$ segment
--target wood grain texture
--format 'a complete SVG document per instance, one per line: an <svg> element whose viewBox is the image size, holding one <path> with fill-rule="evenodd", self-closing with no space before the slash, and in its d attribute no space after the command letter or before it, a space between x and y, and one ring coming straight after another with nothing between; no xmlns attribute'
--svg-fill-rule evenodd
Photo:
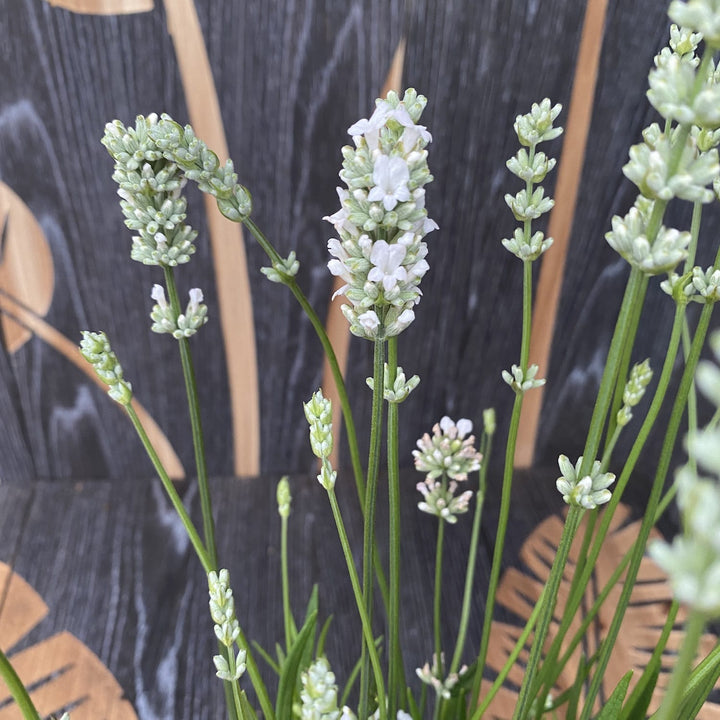
<svg viewBox="0 0 720 720"><path fill-rule="evenodd" d="M11 559L13 568L44 598L50 612L16 647L20 652L57 633L68 632L84 643L115 676L141 720L152 718L202 720L222 716L222 690L212 668L211 657L216 651L208 610L206 578L158 481L128 478L123 482L34 482L31 494L25 484L0 484L0 515L13 511L22 519L0 534L0 561ZM282 639L279 540L279 523L275 500L276 477L212 480L221 564L230 569L239 620L251 638L270 648ZM293 502L289 528L290 578L296 616L300 616L314 583L319 583L321 617L334 614L326 651L340 681L346 679L359 651L347 638L360 638L353 597L326 495L314 478L292 477ZM402 534L409 552L403 552L402 636L408 678L432 653L431 625L436 519L417 510L416 472L402 475ZM471 520L469 514L446 532L445 595L443 610L446 637L453 633L458 621ZM472 611L468 655L477 648L499 496L494 488L489 494ZM516 531L508 540L508 561L512 564L528 531L558 504L555 495L543 496L541 476L536 476L531 506L524 506L516 518ZM338 497L354 549L362 546L362 531L352 478L350 473L338 477ZM180 488L194 518L199 517L199 500L192 484ZM386 513L379 511L378 528L387 527ZM379 536L380 552L387 546L381 529ZM271 674L261 661L262 673Z"/></svg>
<svg viewBox="0 0 720 720"><path fill-rule="evenodd" d="M230 153L254 199L256 221L284 255L295 248L301 263L298 279L321 318L327 315L332 280L326 269L328 226L320 219L337 208L335 188L347 126L366 114L381 88L401 36L407 40L403 86L414 86L430 99L423 121L433 133L429 162L436 181L428 187L427 206L441 229L428 237L430 266L414 325L399 340L399 361L408 373L421 375L422 383L401 409L400 462L410 466L414 441L444 414L480 420L482 407L496 406L500 428L505 428L513 398L499 375L519 358L521 266L499 243L513 231L514 221L501 198L518 189L503 163L517 150L511 129L514 118L546 95L568 107L585 4L558 0L543 2L391 0L241 3L219 0L196 5ZM175 341L149 332L150 290L159 273L128 260L130 234L123 226L111 176L112 164L99 142L104 123L116 116L128 124L138 112L167 111L183 123L190 113L163 6L138 14L101 16L72 13L39 0L0 0L4 38L0 69L11 81L0 86L0 178L34 214L47 240L55 268L56 291L44 320L67 338L78 338L80 328L106 330L135 390L191 475L193 458ZM632 186L619 173L630 145L653 116L644 96L648 68L667 34L663 3L643 0L633 4L610 2L586 163L580 185L537 444L537 461L552 463L559 453L579 454L627 269L602 239L614 213L625 213L632 201ZM152 474L130 427L85 376L35 336L14 353L0 352L0 408L6 429L0 455L0 478L125 478ZM259 377L261 471L306 472L313 465L301 404L322 381L320 345L289 292L266 281L257 268L268 263L256 244L246 245ZM177 272L181 293L202 286L210 309L210 322L194 341L211 475L233 474L233 423L213 260L202 198L190 190L188 218L200 234L193 264ZM661 358L671 308L654 281L639 341L638 357ZM359 428L366 427L370 409L368 344L353 338L348 359L348 385ZM648 474L657 445L652 443L637 472ZM563 144L558 140L546 149L558 155ZM682 208L670 221L687 223ZM368 443L361 429L362 453Z"/></svg>

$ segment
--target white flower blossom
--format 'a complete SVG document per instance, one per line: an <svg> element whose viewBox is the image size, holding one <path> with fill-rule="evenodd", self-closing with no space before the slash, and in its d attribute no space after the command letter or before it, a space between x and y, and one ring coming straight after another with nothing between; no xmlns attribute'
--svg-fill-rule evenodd
<svg viewBox="0 0 720 720"><path fill-rule="evenodd" d="M368 194L368 201L373 202L382 201L383 205L387 211L393 210L399 202L407 202L410 198L410 192L408 186L410 176L407 162L402 158L397 156L389 157L381 154L375 161L373 172L373 178L374 186Z"/></svg>
<svg viewBox="0 0 720 720"><path fill-rule="evenodd" d="M574 467L566 455L559 455L558 462L562 476L556 480L556 488L563 495L563 499L568 505L589 509L593 509L608 502L612 496L608 488L615 480L615 475L611 473L602 473L600 460L594 461L589 474L579 477L583 459L581 455Z"/></svg>
<svg viewBox="0 0 720 720"><path fill-rule="evenodd" d="M355 147L343 147L343 168L339 175L348 188L337 189L342 208L325 219L334 226L337 235L328 242L330 272L344 281L333 297L342 294L350 303L342 305L342 312L348 320L353 334L370 339L390 337L399 334L414 320L414 307L422 296L418 284L429 269L425 235L438 227L426 214L424 185L432 180L427 165L426 145L431 141L430 132L417 122L427 101L410 88L401 101L395 93L389 93L387 98L376 101L376 109L369 119L360 120L349 128Z"/></svg>

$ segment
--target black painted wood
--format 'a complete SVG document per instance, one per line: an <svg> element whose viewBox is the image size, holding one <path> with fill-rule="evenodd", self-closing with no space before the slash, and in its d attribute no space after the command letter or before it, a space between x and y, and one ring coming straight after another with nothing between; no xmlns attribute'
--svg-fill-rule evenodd
<svg viewBox="0 0 720 720"><path fill-rule="evenodd" d="M49 605L49 614L17 647L26 647L62 630L70 631L96 653L116 677L141 718L221 718L223 694L210 661L216 650L208 608L205 576L158 481L130 478L123 482L34 482L30 491L26 484L0 484L0 558L30 583ZM221 562L230 569L239 619L248 637L271 649L283 638L280 579L279 524L275 501L276 478L212 480ZM293 502L289 528L290 580L296 617L300 617L314 582L319 584L321 616L333 615L326 651L341 684L356 660L359 631L355 604L326 494L312 477L292 477ZM436 519L417 510L418 495L414 486L420 476L415 472L402 474L402 634L408 679L432 654L432 596ZM446 532L443 614L447 639L453 637L458 622L472 515L468 514ZM519 478L517 498L524 497L507 542L507 563L514 563L521 544L538 521L558 508L558 498L545 492L548 484L539 475ZM478 646L499 498L499 484L494 482L487 501L469 633L468 657ZM341 475L338 481L339 501L358 563L362 542L361 521L351 477ZM182 485L183 499L196 518L199 514L199 500L193 485ZM378 520L380 553L384 555L386 518L381 501ZM261 661L264 677L273 676Z"/></svg>
<svg viewBox="0 0 720 720"><path fill-rule="evenodd" d="M402 409L401 462L408 466L414 441L445 413L479 420L482 407L496 406L503 438L513 397L499 376L519 355L521 267L498 242L512 232L515 223L501 198L518 186L503 164L515 150L512 120L544 95L568 104L584 10L582 2L507 2L503 0L322 2L196 3L219 97L229 145L241 179L253 192L256 220L283 253L296 248L302 264L299 280L322 318L326 313L331 288L325 245L331 229L320 217L336 210L335 188L346 127L371 110L401 36L408 38L404 85L416 87L430 99L424 120L434 135L429 164L437 180L428 188L428 208L442 229L429 238L431 271L423 282L424 297L413 326L400 340L400 364L423 381ZM139 397L169 437L190 473L192 453L175 342L149 331L150 287L158 272L129 261L130 233L124 228L111 177L112 163L99 142L105 122L115 117L130 123L136 113L166 110L183 122L188 115L161 2L152 13L107 17L72 14L40 0L0 0L0 73L9 80L0 84L0 178L23 199L45 230L56 268L56 286L47 321L73 340L82 328L106 329ZM644 97L647 72L667 33L663 3L644 0L634 3L610 2L588 153L566 275L551 366L538 448L540 462L553 463L558 453L579 454L627 269L602 238L613 214L626 212L634 193L620 171L630 145L654 116ZM12 356L0 352L0 406L5 430L0 448L0 478L125 478L150 475L151 469L131 429L113 404L64 358L35 337ZM306 472L312 465L301 406L320 382L320 349L312 330L287 290L267 283L257 268L266 262L258 246L247 241L261 383L262 472ZM200 233L197 257L177 277L182 292L194 284L203 287L212 314L196 349L211 474L224 475L232 470L227 384L203 208L198 194L190 192L189 218ZM654 281L637 357L649 355L660 365L671 308ZM370 370L369 344L353 339L348 382L360 429L367 426L370 398L364 381ZM558 155L563 144L557 140L547 150Z"/></svg>

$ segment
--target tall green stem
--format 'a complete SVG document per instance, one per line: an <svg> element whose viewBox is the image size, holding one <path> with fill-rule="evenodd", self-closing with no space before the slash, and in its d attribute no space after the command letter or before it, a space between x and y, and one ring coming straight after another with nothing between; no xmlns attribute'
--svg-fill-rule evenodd
<svg viewBox="0 0 720 720"><path fill-rule="evenodd" d="M384 378L385 344L383 339L377 339L374 344L374 379L367 480L365 490L363 549L363 598L365 610L370 621L372 620L373 591L374 577L373 573L375 542L375 516L382 433L382 408L384 393ZM362 654L360 685L360 700L359 709L360 717L368 716L369 684L369 662L371 649L366 639ZM372 636L369 642L373 643Z"/></svg>
<svg viewBox="0 0 720 720"><path fill-rule="evenodd" d="M571 507L568 513L557 553L546 586L546 591L544 595L538 623L513 719L517 720L526 717L532 705L534 699L530 691L533 686L535 674L537 671L557 600L558 591L572 543L582 518L583 512L582 508L576 507Z"/></svg>
<svg viewBox="0 0 720 720"><path fill-rule="evenodd" d="M184 526L189 538L206 574L218 568L212 561L176 490L140 421L131 405L126 405L125 409L152 463L174 508ZM272 704L246 638L241 630L237 640L238 646L246 651L246 662L247 670L266 719L273 720L274 713ZM230 684L224 682L228 711L234 718L234 701ZM221 645L220 649L225 658L229 660L227 648Z"/></svg>
<svg viewBox="0 0 720 720"><path fill-rule="evenodd" d="M214 570L218 570L218 561L211 498L210 494L198 393L193 362L188 339L181 337L178 341L189 409L200 499L205 543ZM163 268L170 303L177 317L181 312L179 298L172 268L165 266Z"/></svg>
<svg viewBox="0 0 720 720"><path fill-rule="evenodd" d="M678 710L683 698L683 692L692 671L692 666L705 625L705 617L697 611L691 611L685 627L685 634L679 655L675 664L665 696L659 709L654 717L654 720L675 720L678 716Z"/></svg>
<svg viewBox="0 0 720 720"><path fill-rule="evenodd" d="M435 564L434 590L433 613L433 630L435 661L438 671L437 677L442 681L444 678L444 670L442 658L442 617L441 613L443 552L445 525L445 520L440 517L438 519L438 528L436 545ZM443 477L443 483L446 484L447 480ZM438 697L438 705L440 702L440 697Z"/></svg>
<svg viewBox="0 0 720 720"><path fill-rule="evenodd" d="M610 627L601 649L582 715L580 720L588 720L596 697L625 613L643 556L645 545L652 527L661 492L669 467L672 453L695 370L708 328L713 306L708 304L703 309L671 413L663 442L659 461L643 521L638 536L638 542L629 567ZM684 310L678 306L668 352L657 392L638 439L646 428L646 436L660 408L655 406L662 385L667 386L671 369L679 346ZM625 485L637 459L634 445L617 486L619 491Z"/></svg>
<svg viewBox="0 0 720 720"><path fill-rule="evenodd" d="M360 582L342 517L334 490L330 488L328 495L351 582L352 587L358 610L360 616L365 647L368 653L373 671L376 685L380 716L381 720L386 720L387 716L384 683L377 649L374 642L371 619L367 612ZM367 717L366 714L359 717Z"/></svg>
<svg viewBox="0 0 720 720"><path fill-rule="evenodd" d="M504 544L508 526L515 453L523 399L523 391L517 391L514 401L506 449L500 512L495 540L483 625L482 636L471 693L471 707L477 704L488 651L489 638L500 574ZM532 311L532 262L523 260L523 322L521 344L521 367L524 373L528 368ZM526 223L526 235L529 236L530 224Z"/></svg>
<svg viewBox="0 0 720 720"><path fill-rule="evenodd" d="M206 574L217 569L205 547L176 490L140 421L132 406L128 404L125 409L135 429L178 516L181 521Z"/></svg>
<svg viewBox="0 0 720 720"><path fill-rule="evenodd" d="M293 619L290 600L287 539L288 531L288 518L282 515L281 520L281 575L284 623L286 650L288 653L296 632L296 627Z"/></svg>
<svg viewBox="0 0 720 720"><path fill-rule="evenodd" d="M501 688L525 646L528 639L535 627L548 586L544 586L540 596L532 611L530 616L513 649L510 653L504 665L488 692L472 714L471 720L480 720L495 696Z"/></svg>
<svg viewBox="0 0 720 720"><path fill-rule="evenodd" d="M462 607L455 648L449 669L448 674L453 674L458 672L464 648L469 620L477 553L486 488L486 478L492 444L492 435L484 435L481 445L481 453L483 457L482 464L479 475L479 488L476 494L476 504L467 563Z"/></svg>
<svg viewBox="0 0 720 720"><path fill-rule="evenodd" d="M0 676L7 686L10 693L17 704L25 720L41 720L40 716L26 689L5 654L0 649Z"/></svg>
<svg viewBox="0 0 720 720"><path fill-rule="evenodd" d="M389 717L393 718L397 715L398 703L404 704L404 669L399 630L400 620L400 549L401 533L398 437L399 431L399 404L391 402L388 407L387 453L388 475L389 535L389 565L388 646L388 677ZM397 338L393 337L388 339L388 382L392 387L397 373Z"/></svg>

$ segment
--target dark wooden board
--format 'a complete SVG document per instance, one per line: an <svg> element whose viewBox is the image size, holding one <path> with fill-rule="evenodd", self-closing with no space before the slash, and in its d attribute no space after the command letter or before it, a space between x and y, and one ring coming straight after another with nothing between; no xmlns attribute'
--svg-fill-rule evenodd
<svg viewBox="0 0 720 720"><path fill-rule="evenodd" d="M436 182L428 188L428 209L442 229L429 237L431 270L425 280L416 322L400 340L400 364L423 381L402 409L401 462L407 467L415 440L445 413L479 420L482 407L497 407L502 437L513 397L499 377L519 356L521 267L499 244L515 226L502 198L518 186L503 164L515 151L513 118L546 95L568 105L585 4L566 0L509 3L502 0L444 2L232 2L196 3L217 89L230 150L242 181L252 190L258 223L283 253L296 248L302 263L299 279L322 319L326 316L331 286L325 245L332 229L320 219L336 209L335 188L347 126L370 112L401 36L408 38L403 85L416 87L430 99L424 120L434 135L429 161ZM112 163L99 142L105 122L115 117L131 123L136 113L165 110L185 122L187 109L161 2L152 13L106 17L75 14L38 0L0 0L0 74L10 80L0 84L0 176L32 211L46 234L55 262L55 290L46 322L76 341L82 328L106 329L140 398L172 442L188 472L192 474L192 450L174 341L149 331L150 288L159 273L128 260L130 234L123 225L111 176ZM552 464L559 453L578 454L598 382L596 369L605 352L626 269L603 240L613 214L626 212L634 192L620 172L630 146L653 115L644 97L648 68L667 34L663 3L644 0L634 3L610 2L587 162L572 239L561 304L539 444L540 461ZM37 337L17 352L0 358L0 406L5 430L0 453L0 478L129 478L152 473L130 426L85 375ZM247 241L260 379L262 472L306 472L312 465L301 404L320 383L320 350L313 331L286 290L266 282L257 267L266 263L258 246ZM189 219L200 232L196 259L178 278L182 293L195 284L204 289L212 316L200 342L195 342L211 474L225 475L233 472L227 382L204 212L198 194L190 193ZM360 429L367 427L370 399L365 383L371 352L368 344L352 339L348 382ZM656 330L672 311L654 282L648 322L641 328L638 355L661 359L665 334ZM559 155L559 140L547 148Z"/></svg>
<svg viewBox="0 0 720 720"><path fill-rule="evenodd" d="M93 650L113 673L141 718L213 718L222 716L222 692L212 670L211 657L216 652L208 609L205 577L158 482L129 478L123 483L35 482L31 501L27 489L11 484L0 485L0 513L13 513L17 523L1 527L0 561L13 559L15 571L30 583L50 607L48 616L18 646L27 647L59 631L68 630ZM271 648L282 639L278 516L275 503L275 477L246 480L220 479L212 480L221 562L230 568L239 617L248 636ZM341 682L356 659L359 632L355 605L325 491L310 477L292 477L293 503L289 530L290 578L296 617L300 617L314 582L319 584L321 616L334 615L326 652ZM409 679L415 668L430 659L432 648L432 591L436 520L416 510L418 473L404 473L402 479L402 632ZM469 513L446 533L443 616L446 634L454 632L458 621L471 520ZM468 653L477 648L489 565L496 526L499 489L496 485L488 496L471 618ZM529 482L531 501L514 514L514 527L507 540L507 562L512 564L523 541L538 521L558 507L559 498L546 491L553 483ZM350 478L341 475L338 489L341 507L357 559L361 554L362 535L360 517ZM194 515L198 515L198 499L193 487L182 492ZM381 554L386 520L381 501L378 522ZM11 531L21 523L22 533Z"/></svg>

